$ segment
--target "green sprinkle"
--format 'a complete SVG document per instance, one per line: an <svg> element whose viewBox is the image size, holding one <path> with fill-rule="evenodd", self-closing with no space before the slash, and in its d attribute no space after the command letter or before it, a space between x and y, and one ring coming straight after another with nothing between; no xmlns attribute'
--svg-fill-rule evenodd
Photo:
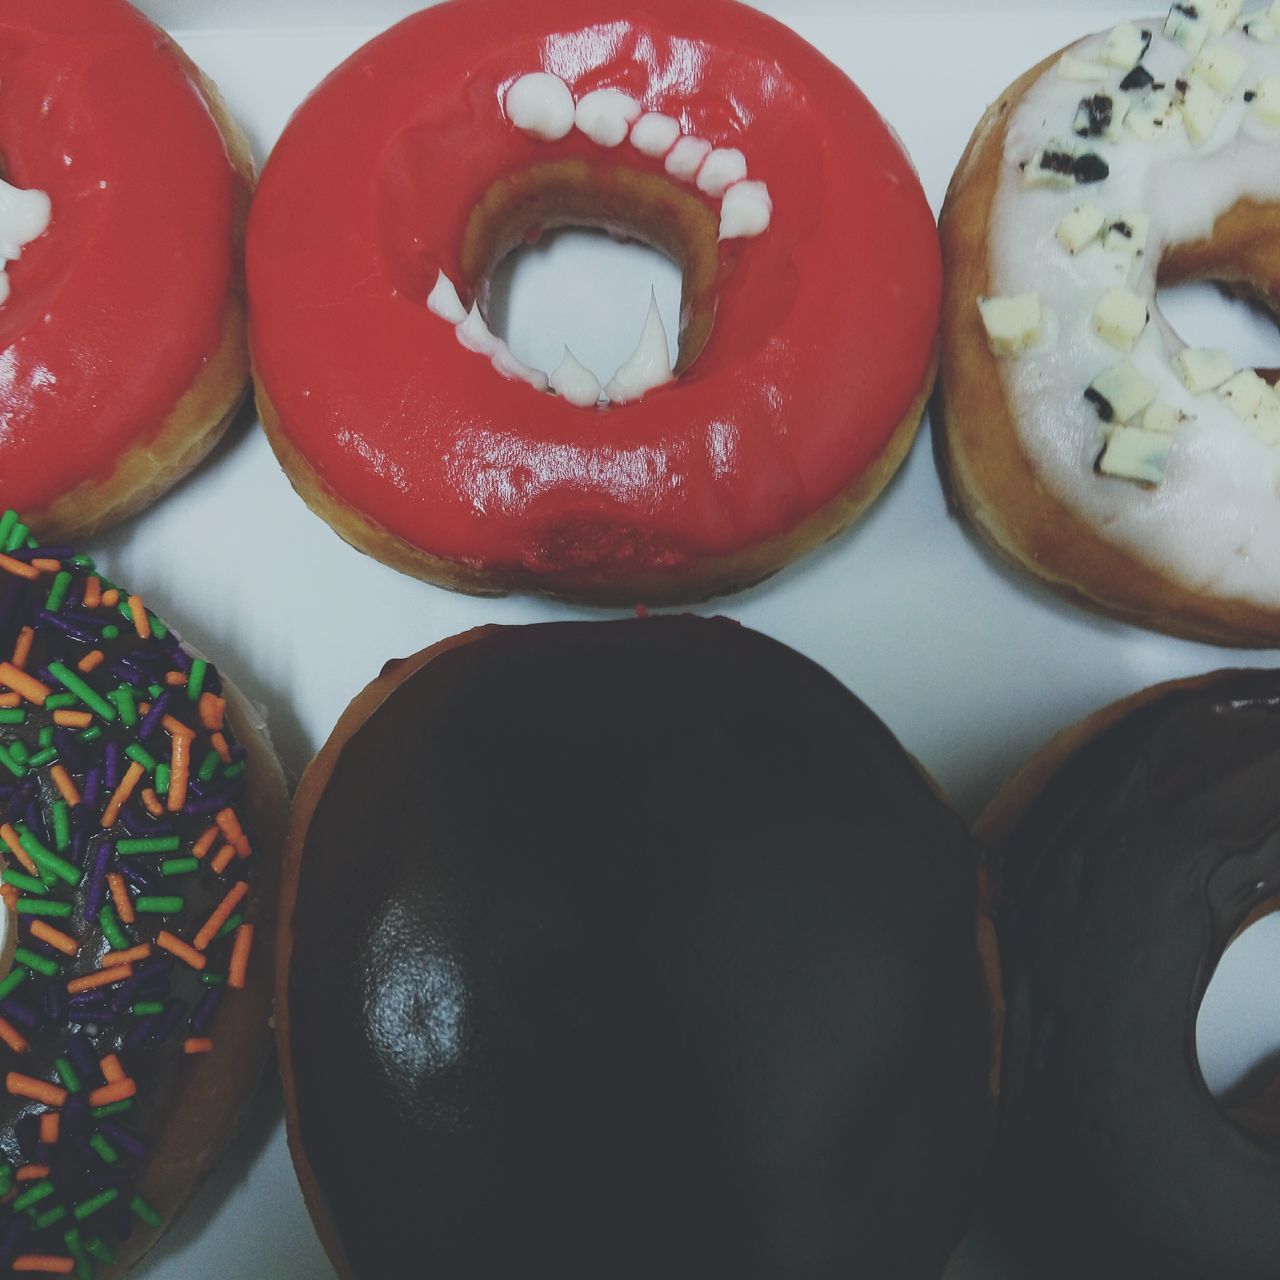
<svg viewBox="0 0 1280 1280"><path fill-rule="evenodd" d="M25 969L13 969L6 978L0 981L0 1001L6 998L27 979L27 973Z"/></svg>
<svg viewBox="0 0 1280 1280"><path fill-rule="evenodd" d="M58 759L58 753L55 747L50 746L42 749L31 756L27 762L30 768L40 768L53 763Z"/></svg>
<svg viewBox="0 0 1280 1280"><path fill-rule="evenodd" d="M181 846L180 837L156 837L124 838L119 840L116 845L117 853L123 856L170 853L178 851Z"/></svg>
<svg viewBox="0 0 1280 1280"><path fill-rule="evenodd" d="M95 1237L86 1244L86 1251L94 1258L106 1265L110 1265L114 1263L116 1255L109 1245L99 1237Z"/></svg>
<svg viewBox="0 0 1280 1280"><path fill-rule="evenodd" d="M215 986L222 985L225 981L224 975L206 970L200 974L200 979L201 983L207 986Z"/></svg>
<svg viewBox="0 0 1280 1280"><path fill-rule="evenodd" d="M55 1060L54 1068L63 1084L69 1092L76 1093L80 1092L82 1085L80 1077L68 1057L60 1057Z"/></svg>
<svg viewBox="0 0 1280 1280"><path fill-rule="evenodd" d="M216 935L219 939L235 931L243 922L243 914L235 914L226 921Z"/></svg>
<svg viewBox="0 0 1280 1280"><path fill-rule="evenodd" d="M28 831L21 831L19 835L19 843L37 865L43 876L46 871L73 887L79 886L82 877L80 871L64 859L46 848Z"/></svg>
<svg viewBox="0 0 1280 1280"><path fill-rule="evenodd" d="M7 1164L0 1164L0 1197L6 1196L12 1188L14 1177L14 1171L11 1165Z"/></svg>
<svg viewBox="0 0 1280 1280"><path fill-rule="evenodd" d="M154 683L149 685L147 691L152 701L157 699L163 694L164 690L163 686Z"/></svg>
<svg viewBox="0 0 1280 1280"><path fill-rule="evenodd" d="M27 714L26 711L20 708L0 708L0 725L21 725L26 723Z"/></svg>
<svg viewBox="0 0 1280 1280"><path fill-rule="evenodd" d="M155 638L162 640L166 638L168 634L168 629L162 620L153 614L148 613L152 631Z"/></svg>
<svg viewBox="0 0 1280 1280"><path fill-rule="evenodd" d="M61 663L55 662L48 665L49 674L69 691L73 693L100 718L109 722L115 720L118 714L116 708L99 694L77 674Z"/></svg>
<svg viewBox="0 0 1280 1280"><path fill-rule="evenodd" d="M210 749L200 765L197 775L199 780L206 783L211 781L220 764L220 758L216 750Z"/></svg>
<svg viewBox="0 0 1280 1280"><path fill-rule="evenodd" d="M22 549L28 534L28 527L19 520L12 526L9 536L4 545L3 550L7 553Z"/></svg>
<svg viewBox="0 0 1280 1280"><path fill-rule="evenodd" d="M67 561L74 568L86 573L92 573L95 567L95 564L91 557L83 554L76 554Z"/></svg>
<svg viewBox="0 0 1280 1280"><path fill-rule="evenodd" d="M95 1119L103 1119L129 1111L132 1107L133 1103L132 1099L126 1099L91 1110L91 1116Z"/></svg>
<svg viewBox="0 0 1280 1280"><path fill-rule="evenodd" d="M130 1011L133 1016L141 1018L161 1014L164 1010L165 1006L163 1002L150 1001L146 1002L139 1002L132 1006Z"/></svg>
<svg viewBox="0 0 1280 1280"><path fill-rule="evenodd" d="M33 1184L12 1202L12 1206L15 1211L21 1212L42 1201L54 1192L53 1182L46 1178Z"/></svg>
<svg viewBox="0 0 1280 1280"><path fill-rule="evenodd" d="M242 760L235 763L227 767L224 771L224 777L227 779L234 779L239 777L245 773L247 766L246 762Z"/></svg>
<svg viewBox="0 0 1280 1280"><path fill-rule="evenodd" d="M139 764L149 773L154 773L158 763L154 757L140 744L134 743L125 749L124 754L131 760Z"/></svg>
<svg viewBox="0 0 1280 1280"><path fill-rule="evenodd" d="M58 1205L39 1215L34 1217L33 1224L37 1230L44 1230L66 1216L66 1206Z"/></svg>
<svg viewBox="0 0 1280 1280"><path fill-rule="evenodd" d="M171 769L169 765L161 763L157 765L155 773L155 790L158 796L167 796L169 789Z"/></svg>
<svg viewBox="0 0 1280 1280"><path fill-rule="evenodd" d="M12 869L6 869L0 876L0 880L26 892L43 896L47 893L47 888L42 881L25 873Z"/></svg>
<svg viewBox="0 0 1280 1280"><path fill-rule="evenodd" d="M137 1217L147 1225L157 1229L161 1224L162 1218L149 1203L139 1195L135 1195L130 1202L130 1208Z"/></svg>
<svg viewBox="0 0 1280 1280"><path fill-rule="evenodd" d="M60 971L59 964L55 961L42 956L23 947L18 947L13 954L16 962L32 970L50 978L56 977Z"/></svg>
<svg viewBox="0 0 1280 1280"><path fill-rule="evenodd" d="M119 1157L115 1148L100 1134L94 1134L89 1140L90 1147L108 1164L113 1164L117 1162Z"/></svg>
<svg viewBox="0 0 1280 1280"><path fill-rule="evenodd" d="M71 841L71 828L69 808L66 802L60 799L54 802L52 806L52 820L54 832L55 847L58 852L66 851Z"/></svg>
<svg viewBox="0 0 1280 1280"><path fill-rule="evenodd" d="M128 727L134 727L138 722L138 715L132 690L126 685L120 685L109 693L108 696L119 712L122 723Z"/></svg>
<svg viewBox="0 0 1280 1280"><path fill-rule="evenodd" d="M20 740L10 743L10 751L15 761L25 769L28 764L30 753L26 743Z"/></svg>
<svg viewBox="0 0 1280 1280"><path fill-rule="evenodd" d="M207 662L202 659L195 659L188 677L187 692L189 699L193 702L197 702L202 693L207 671Z"/></svg>
<svg viewBox="0 0 1280 1280"><path fill-rule="evenodd" d="M64 1235L64 1243L67 1251L72 1257L76 1265L75 1274L78 1280L94 1280L94 1267L85 1250L79 1228L72 1227Z"/></svg>
<svg viewBox="0 0 1280 1280"><path fill-rule="evenodd" d="M6 547L12 530L18 519L16 511L7 508L0 518L0 547Z"/></svg>
<svg viewBox="0 0 1280 1280"><path fill-rule="evenodd" d="M113 641L119 637L120 633L120 628L114 624L109 624L103 627L102 633L104 640Z"/></svg>
<svg viewBox="0 0 1280 1280"><path fill-rule="evenodd" d="M19 915L27 915L48 917L67 918L72 915L72 903L58 901L27 898L19 898L17 905L17 911Z"/></svg>
<svg viewBox="0 0 1280 1280"><path fill-rule="evenodd" d="M132 946L131 940L126 936L121 928L112 904L108 902L102 908L99 914L99 920L104 935L114 950L126 950Z"/></svg>
<svg viewBox="0 0 1280 1280"><path fill-rule="evenodd" d="M60 612L72 582L72 574L64 570L56 574L45 602L45 608L52 613Z"/></svg>
<svg viewBox="0 0 1280 1280"><path fill-rule="evenodd" d="M53 737L54 731L52 725L47 725L39 730L38 737L38 744L40 748L46 748L53 745Z"/></svg>
<svg viewBox="0 0 1280 1280"><path fill-rule="evenodd" d="M167 859L162 862L160 868L162 876L186 875L197 871L200 865L199 860L193 857L183 857L185 858Z"/></svg>
<svg viewBox="0 0 1280 1280"><path fill-rule="evenodd" d="M11 750L0 744L0 765L16 777L20 779L25 777L28 771L24 764L14 757Z"/></svg>
<svg viewBox="0 0 1280 1280"><path fill-rule="evenodd" d="M67 709L77 705L79 700L72 693L51 693L46 699L44 706L48 711Z"/></svg>
<svg viewBox="0 0 1280 1280"><path fill-rule="evenodd" d="M94 725L79 732L78 737L81 742L88 744L92 743L100 739L103 735L103 730L101 726Z"/></svg>
<svg viewBox="0 0 1280 1280"><path fill-rule="evenodd" d="M108 1188L90 1199L75 1206L74 1211L74 1216L77 1221L83 1221L115 1201L120 1194L117 1188Z"/></svg>
<svg viewBox="0 0 1280 1280"><path fill-rule="evenodd" d="M164 915L180 913L184 908L185 904L182 897L174 895L143 895L136 898L135 909L139 914L157 914Z"/></svg>

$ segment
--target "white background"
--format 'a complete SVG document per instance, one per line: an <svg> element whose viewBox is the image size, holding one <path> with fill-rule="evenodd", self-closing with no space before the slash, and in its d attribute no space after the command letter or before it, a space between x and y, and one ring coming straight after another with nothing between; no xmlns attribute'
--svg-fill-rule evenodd
<svg viewBox="0 0 1280 1280"><path fill-rule="evenodd" d="M877 711L969 817L975 816L1009 773L1049 736L1102 704L1156 681L1238 663L1276 665L1275 653L1238 654L1153 635L1083 613L996 562L946 510L926 429L903 471L871 513L854 530L762 586L709 607L777 637L828 667ZM351 698L387 660L479 623L606 616L537 599L480 600L449 594L401 576L349 549L295 497L248 412L208 464L151 510L87 548L265 706L288 770L299 773ZM1100 0L1057 6L1014 0L967 10L945 0L772 0L763 6L819 46L854 78L905 139L936 212L957 159L988 101L1025 68L1067 41L1141 11ZM171 30L220 86L263 160L294 107L329 69L383 26L417 7L402 0L149 0L142 6ZM251 1127L143 1272L149 1280L324 1279L332 1276L298 1195L283 1139L277 1086L267 1086ZM600 295L617 300L613 310L589 296L568 313L547 288L551 273L601 249L569 240L517 272L510 338L517 351L540 332L570 336L575 325L600 332L605 354L621 359L637 335L653 263L640 252L610 251ZM1280 921L1270 921L1234 949L1200 1022L1207 1076L1219 1087L1280 1040ZM1238 362L1280 365L1276 332L1228 308L1206 290L1185 290L1166 307L1188 338L1227 344ZM948 1274L951 1280L995 1280L1008 1274L971 1242ZM343 181L341 156L335 156L334 183Z"/></svg>

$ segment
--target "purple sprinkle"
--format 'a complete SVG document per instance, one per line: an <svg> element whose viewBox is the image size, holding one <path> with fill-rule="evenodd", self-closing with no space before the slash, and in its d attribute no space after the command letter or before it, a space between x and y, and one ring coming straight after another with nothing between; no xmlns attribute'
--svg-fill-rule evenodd
<svg viewBox="0 0 1280 1280"><path fill-rule="evenodd" d="M32 1030L39 1026L41 1020L37 1014L15 998L11 997L0 1002L0 1012L10 1021L19 1025L28 1030Z"/></svg>
<svg viewBox="0 0 1280 1280"><path fill-rule="evenodd" d="M67 1054L80 1074L87 1077L92 1076L98 1071L98 1060L88 1037L81 1033L76 1032L69 1035L66 1041Z"/></svg>
<svg viewBox="0 0 1280 1280"><path fill-rule="evenodd" d="M27 1229L27 1219L25 1215L14 1214L11 1218L0 1239L0 1267L8 1268L16 1255Z"/></svg>
<svg viewBox="0 0 1280 1280"><path fill-rule="evenodd" d="M83 1094L74 1094L68 1098L62 1110L62 1123L70 1129L79 1128L89 1117L89 1106L87 1096ZM96 1065L91 1064L90 1069L83 1074L96 1070Z"/></svg>
<svg viewBox="0 0 1280 1280"><path fill-rule="evenodd" d="M137 1021L130 1030L126 1037L124 1047L128 1050L137 1049L150 1040L156 1028L157 1020L156 1016L150 1015Z"/></svg>
<svg viewBox="0 0 1280 1280"><path fill-rule="evenodd" d="M60 983L50 983L46 991L45 1010L51 1022L58 1023L65 1023L67 1015L67 1006L69 997L65 987Z"/></svg>
<svg viewBox="0 0 1280 1280"><path fill-rule="evenodd" d="M190 1017L189 1024L193 1032L198 1036L203 1034L217 1009L222 997L223 993L221 988L212 988L203 995Z"/></svg>
<svg viewBox="0 0 1280 1280"><path fill-rule="evenodd" d="M115 843L110 840L103 840L98 845L95 853L84 903L85 920L96 920L105 902L108 889L106 878L108 870L115 855Z"/></svg>
<svg viewBox="0 0 1280 1280"><path fill-rule="evenodd" d="M175 641L166 645L166 651L173 668L186 674L190 673L193 663L191 656ZM210 673L213 668L209 668Z"/></svg>
<svg viewBox="0 0 1280 1280"><path fill-rule="evenodd" d="M104 754L104 782L109 791L114 791L119 784L123 774L122 765L122 748L118 742L112 741L107 744Z"/></svg>
<svg viewBox="0 0 1280 1280"><path fill-rule="evenodd" d="M148 892L154 885L154 872L149 871L135 857L121 861L121 872L130 886L141 892Z"/></svg>
<svg viewBox="0 0 1280 1280"><path fill-rule="evenodd" d="M105 1136L116 1146L135 1159L140 1159L146 1154L147 1146L137 1135L125 1127L108 1119L101 1122L100 1127Z"/></svg>
<svg viewBox="0 0 1280 1280"><path fill-rule="evenodd" d="M83 774L85 765L84 755L78 742L69 729L59 727L54 729L53 742L58 751L60 762L71 774Z"/></svg>
<svg viewBox="0 0 1280 1280"><path fill-rule="evenodd" d="M229 800L225 792L193 800L189 800L184 809L184 816L203 816L211 813L215 813L228 806Z"/></svg>
<svg viewBox="0 0 1280 1280"><path fill-rule="evenodd" d="M157 698L138 727L137 734L139 740L145 741L160 727L171 700L171 693L166 691Z"/></svg>
<svg viewBox="0 0 1280 1280"><path fill-rule="evenodd" d="M155 1033L155 1038L159 1041L166 1041L178 1027L186 1013L186 1003L180 1000L174 999L169 1001Z"/></svg>
<svg viewBox="0 0 1280 1280"><path fill-rule="evenodd" d="M96 638L93 633L77 626L66 618L53 614L46 610L42 610L35 615L38 623L55 628L74 640L85 645L92 645L96 643Z"/></svg>
<svg viewBox="0 0 1280 1280"><path fill-rule="evenodd" d="M101 794L102 771L100 767L95 766L86 773L81 791L83 804L97 811Z"/></svg>
<svg viewBox="0 0 1280 1280"><path fill-rule="evenodd" d="M68 1015L71 1020L82 1024L93 1023L109 1023L114 1019L107 999L94 991L70 996L68 1003Z"/></svg>

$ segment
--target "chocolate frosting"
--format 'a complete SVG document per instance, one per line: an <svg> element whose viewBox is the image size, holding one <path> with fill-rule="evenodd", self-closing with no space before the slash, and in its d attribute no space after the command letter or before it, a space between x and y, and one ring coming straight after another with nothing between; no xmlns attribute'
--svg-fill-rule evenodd
<svg viewBox="0 0 1280 1280"><path fill-rule="evenodd" d="M1021 822L1004 850L997 924L1008 1006L1002 1110L991 1196L997 1220L1033 1259L1036 1276L1274 1280L1280 1273L1280 1150L1236 1126L1209 1093L1199 1069L1195 1040L1196 1015L1217 961L1252 912L1280 893L1280 672L1226 672L1170 692L1126 717L1069 758Z"/></svg>
<svg viewBox="0 0 1280 1280"><path fill-rule="evenodd" d="M724 620L664 619L490 629L432 658L380 703L342 750L304 838L287 994L299 1139L356 1276L509 1277L926 1277L936 1280L968 1214L985 1142L990 1038L975 933L976 855L967 833L884 726L830 675L780 644Z"/></svg>

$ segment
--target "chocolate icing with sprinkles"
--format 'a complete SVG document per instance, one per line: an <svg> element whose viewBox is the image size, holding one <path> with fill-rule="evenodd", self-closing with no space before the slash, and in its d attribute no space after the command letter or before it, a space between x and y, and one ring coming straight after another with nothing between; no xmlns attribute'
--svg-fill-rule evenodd
<svg viewBox="0 0 1280 1280"><path fill-rule="evenodd" d="M16 915L18 936L13 969L0 980L0 1038L5 1066L0 1104L0 1275L41 1271L92 1280L138 1227L158 1228L163 1217L137 1188L173 1101L172 1077L188 1058L211 1051L224 990L244 988L255 926L247 921L258 873L239 813L245 795L247 754L226 723L222 685L216 668L188 652L139 598L113 585L69 547L40 547L14 512L0 516L0 848L4 901Z"/></svg>

